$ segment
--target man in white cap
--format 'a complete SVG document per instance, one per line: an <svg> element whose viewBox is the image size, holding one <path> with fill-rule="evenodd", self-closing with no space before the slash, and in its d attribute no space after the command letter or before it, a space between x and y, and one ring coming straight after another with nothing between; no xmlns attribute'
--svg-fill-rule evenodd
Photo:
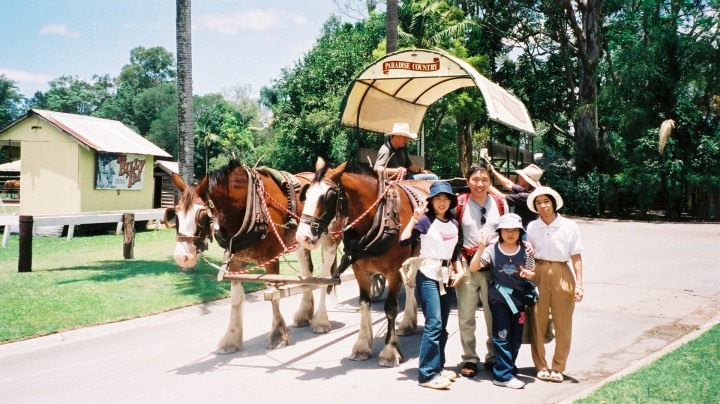
<svg viewBox="0 0 720 404"><path fill-rule="evenodd" d="M384 170L388 176L393 176L399 171L406 171L405 179L424 180L437 180L438 177L426 170L422 170L411 161L406 148L407 143L411 140L417 139L417 133L410 133L410 125L407 123L394 123L392 132L388 133L386 142L380 147L374 169L381 175Z"/></svg>
<svg viewBox="0 0 720 404"><path fill-rule="evenodd" d="M513 192L509 194L503 194L493 186L487 191L491 194L504 196L509 206L514 206L514 213L518 214L522 219L522 223L525 228L532 221L538 218L538 214L528 209L527 202L528 197L533 190L540 187L540 178L544 171L534 164L531 164L523 169L513 170L519 176L516 184L497 171L493 165L490 165L490 169L495 179L499 182L502 187Z"/></svg>

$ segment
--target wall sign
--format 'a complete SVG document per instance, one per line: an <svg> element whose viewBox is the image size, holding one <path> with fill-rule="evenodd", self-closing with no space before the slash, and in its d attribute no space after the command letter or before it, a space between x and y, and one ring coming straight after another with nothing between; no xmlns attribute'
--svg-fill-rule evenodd
<svg viewBox="0 0 720 404"><path fill-rule="evenodd" d="M128 190L142 190L144 185L143 176L143 171L146 161L146 156L133 154L97 152L96 174L95 189Z"/></svg>

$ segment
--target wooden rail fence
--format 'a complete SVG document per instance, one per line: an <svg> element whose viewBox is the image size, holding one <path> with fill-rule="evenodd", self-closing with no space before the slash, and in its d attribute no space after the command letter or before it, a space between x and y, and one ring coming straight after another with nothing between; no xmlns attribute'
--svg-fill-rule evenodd
<svg viewBox="0 0 720 404"><path fill-rule="evenodd" d="M40 226L68 225L67 240L73 239L75 225L87 224L117 223L116 234L120 234L124 231L123 257L127 259L133 259L134 237L135 233L134 222L139 221L147 221L154 220L157 228L165 213L165 209L145 209L143 210L103 212L89 212L77 214L32 216L18 215L0 215L0 226L4 227L2 246L7 246L11 226L18 226L20 238L18 268L19 272L30 272L32 265L32 243L33 227Z"/></svg>

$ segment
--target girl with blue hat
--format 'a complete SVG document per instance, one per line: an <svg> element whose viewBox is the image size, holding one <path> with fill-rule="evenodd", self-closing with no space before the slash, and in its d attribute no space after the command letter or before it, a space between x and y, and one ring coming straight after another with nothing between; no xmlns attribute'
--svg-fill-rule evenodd
<svg viewBox="0 0 720 404"><path fill-rule="evenodd" d="M448 338L447 325L450 309L450 296L445 289L458 285L463 280L464 274L461 261L460 248L459 225L451 211L457 204L457 198L448 182L440 181L432 183L426 203L418 207L400 235L400 245L408 245L415 241L420 241L420 252L417 261L417 274L415 279L417 300L425 318L425 325L419 353L419 386L437 389L447 389L457 376L453 371L444 369L445 359L445 346Z"/></svg>

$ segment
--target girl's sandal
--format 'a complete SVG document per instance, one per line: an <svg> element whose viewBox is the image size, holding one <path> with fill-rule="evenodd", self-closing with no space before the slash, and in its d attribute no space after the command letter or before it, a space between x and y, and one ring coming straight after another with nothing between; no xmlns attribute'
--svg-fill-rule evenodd
<svg viewBox="0 0 720 404"><path fill-rule="evenodd" d="M546 381L551 381L551 373L546 369L544 369L537 372L537 377L539 380Z"/></svg>
<svg viewBox="0 0 720 404"><path fill-rule="evenodd" d="M558 371L551 370L549 378L550 381L556 383L562 383L564 379L564 378L561 372L556 372Z"/></svg>

